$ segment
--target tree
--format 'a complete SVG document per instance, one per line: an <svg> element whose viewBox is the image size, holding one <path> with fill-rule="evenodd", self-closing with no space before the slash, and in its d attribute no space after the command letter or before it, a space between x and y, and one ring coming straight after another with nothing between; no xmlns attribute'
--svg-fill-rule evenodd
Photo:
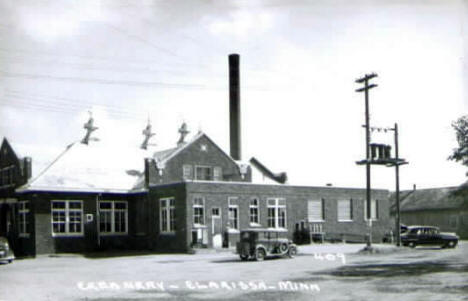
<svg viewBox="0 0 468 301"><path fill-rule="evenodd" d="M452 155L450 155L448 159L453 161L460 162L464 165L468 167L468 115L464 115L457 120L452 123L452 127L454 128L456 134L456 138L458 143L458 147L454 149Z"/></svg>

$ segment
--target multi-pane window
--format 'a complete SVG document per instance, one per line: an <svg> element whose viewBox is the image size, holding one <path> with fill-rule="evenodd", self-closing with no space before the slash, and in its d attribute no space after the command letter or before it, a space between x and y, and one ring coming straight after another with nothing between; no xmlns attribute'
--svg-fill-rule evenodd
<svg viewBox="0 0 468 301"><path fill-rule="evenodd" d="M377 220L378 218L378 200L372 199L371 202L371 219L373 220ZM363 203L364 205L364 219L367 220L367 202L365 199Z"/></svg>
<svg viewBox="0 0 468 301"><path fill-rule="evenodd" d="M195 198L193 201L193 221L194 225L203 225L205 224L204 209L204 199L202 198Z"/></svg>
<svg viewBox="0 0 468 301"><path fill-rule="evenodd" d="M53 200L51 204L52 220L52 235L83 235L83 205L81 200Z"/></svg>
<svg viewBox="0 0 468 301"><path fill-rule="evenodd" d="M213 208L212 209L212 216L214 217L218 217L222 216L220 214L220 208L216 207L215 207Z"/></svg>
<svg viewBox="0 0 468 301"><path fill-rule="evenodd" d="M15 166L12 165L4 168L0 170L0 186L5 186L5 187L14 185L14 180Z"/></svg>
<svg viewBox="0 0 468 301"><path fill-rule="evenodd" d="M191 180L193 178L192 173L193 175L193 170L192 165L183 165L183 179L186 180Z"/></svg>
<svg viewBox="0 0 468 301"><path fill-rule="evenodd" d="M239 220L237 198L233 197L228 199L228 211L229 227L232 229L239 229Z"/></svg>
<svg viewBox="0 0 468 301"><path fill-rule="evenodd" d="M277 199L269 199L267 200L268 218L268 227L273 228L286 228L286 203L285 199L281 199L275 198Z"/></svg>
<svg viewBox="0 0 468 301"><path fill-rule="evenodd" d="M250 223L253 224L259 224L259 200L256 198L250 200L249 210L250 212Z"/></svg>
<svg viewBox="0 0 468 301"><path fill-rule="evenodd" d="M222 172L222 168L217 166L216 167L206 166L195 166L195 178L196 180L207 181L222 181L223 179Z"/></svg>
<svg viewBox="0 0 468 301"><path fill-rule="evenodd" d="M318 200L309 200L308 203L308 221L323 221L324 219L324 202L323 198Z"/></svg>
<svg viewBox="0 0 468 301"><path fill-rule="evenodd" d="M353 214L352 201L351 199L349 200L338 200L338 221L352 221L353 219Z"/></svg>
<svg viewBox="0 0 468 301"><path fill-rule="evenodd" d="M127 234L128 230L128 205L127 201L99 201L99 232L102 234Z"/></svg>
<svg viewBox="0 0 468 301"><path fill-rule="evenodd" d="M27 201L20 201L18 204L18 219L19 235L22 236L28 235L28 224L29 206L29 202Z"/></svg>
<svg viewBox="0 0 468 301"><path fill-rule="evenodd" d="M160 199L160 229L162 233L171 233L175 232L175 199L173 198L163 198L165 199Z"/></svg>
<svg viewBox="0 0 468 301"><path fill-rule="evenodd" d="M211 181L213 180L213 171L211 167L207 166L196 166L196 180L200 180Z"/></svg>
<svg viewBox="0 0 468 301"><path fill-rule="evenodd" d="M214 167L213 169L214 179L212 180L216 181L220 181L224 180L222 178L222 168L220 167Z"/></svg>

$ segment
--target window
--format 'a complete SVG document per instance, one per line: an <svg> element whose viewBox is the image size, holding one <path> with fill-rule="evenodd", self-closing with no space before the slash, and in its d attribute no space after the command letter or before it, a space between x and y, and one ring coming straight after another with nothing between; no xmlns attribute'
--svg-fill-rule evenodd
<svg viewBox="0 0 468 301"><path fill-rule="evenodd" d="M195 178L196 180L207 181L223 181L222 168L220 167L200 166L196 166L195 169Z"/></svg>
<svg viewBox="0 0 468 301"><path fill-rule="evenodd" d="M215 217L220 217L220 208L216 207L215 207L213 208L212 209L212 216Z"/></svg>
<svg viewBox="0 0 468 301"><path fill-rule="evenodd" d="M193 170L191 165L183 165L183 179L186 180L191 180L193 177Z"/></svg>
<svg viewBox="0 0 468 301"><path fill-rule="evenodd" d="M175 231L175 199L173 198L167 198L163 199L160 199L160 229L161 233L174 233Z"/></svg>
<svg viewBox="0 0 468 301"><path fill-rule="evenodd" d="M259 202L257 198L253 198L255 199L250 200L250 204L249 208L250 214L250 223L253 224L260 224L259 221Z"/></svg>
<svg viewBox="0 0 468 301"><path fill-rule="evenodd" d="M198 226L203 225L205 224L204 211L204 199L202 198L195 198L193 202L193 221L194 225Z"/></svg>
<svg viewBox="0 0 468 301"><path fill-rule="evenodd" d="M229 227L232 229L239 229L239 220L238 209L237 198L233 197L228 199L228 209Z"/></svg>
<svg viewBox="0 0 468 301"><path fill-rule="evenodd" d="M128 206L127 201L99 201L99 232L102 234L128 234L128 229L127 225L128 223Z"/></svg>
<svg viewBox="0 0 468 301"><path fill-rule="evenodd" d="M268 199L267 201L268 213L268 227L273 228L286 228L286 203L285 199Z"/></svg>
<svg viewBox="0 0 468 301"><path fill-rule="evenodd" d="M0 170L0 186L6 187L14 185L14 180L15 166L12 165L4 168Z"/></svg>
<svg viewBox="0 0 468 301"><path fill-rule="evenodd" d="M376 220L379 218L378 213L378 201L374 199L372 199L371 202L371 218L372 220ZM364 205L364 219L367 220L367 202L365 199L363 203Z"/></svg>
<svg viewBox="0 0 468 301"><path fill-rule="evenodd" d="M321 200L309 200L308 203L308 221L324 221L324 199L319 199Z"/></svg>
<svg viewBox="0 0 468 301"><path fill-rule="evenodd" d="M203 166L196 166L196 180L202 180L209 181L213 180L213 174L212 169L211 167Z"/></svg>
<svg viewBox="0 0 468 301"><path fill-rule="evenodd" d="M338 221L352 221L353 217L353 211L352 204L352 200L339 200L338 203Z"/></svg>
<svg viewBox="0 0 468 301"><path fill-rule="evenodd" d="M19 235L22 236L27 236L29 235L28 230L28 224L29 206L29 202L27 201L20 201L18 204L18 217Z"/></svg>
<svg viewBox="0 0 468 301"><path fill-rule="evenodd" d="M81 200L67 200L61 201L57 200L53 200L51 204L52 218L52 234L55 236L63 235L64 236L81 236L83 233L83 206Z"/></svg>
<svg viewBox="0 0 468 301"><path fill-rule="evenodd" d="M224 180L222 178L222 168L220 167L214 167L213 171L214 175L214 179L212 180L216 181L220 181Z"/></svg>

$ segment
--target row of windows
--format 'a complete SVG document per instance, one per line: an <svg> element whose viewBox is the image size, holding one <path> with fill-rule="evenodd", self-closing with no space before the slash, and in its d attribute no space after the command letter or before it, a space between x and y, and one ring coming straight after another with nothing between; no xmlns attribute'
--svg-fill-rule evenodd
<svg viewBox="0 0 468 301"><path fill-rule="evenodd" d="M15 172L15 166L11 165L13 166L10 166L0 169L0 187L5 187L14 186Z"/></svg>
<svg viewBox="0 0 468 301"><path fill-rule="evenodd" d="M271 228L286 228L287 223L286 214L286 200L279 198L271 198L267 200L267 226ZM239 205L238 198L234 197L230 197L228 200L228 228L239 230ZM205 211L204 198L195 198L193 201L193 222L194 226L205 226ZM259 200L255 198L250 201L249 208L249 219L251 225L260 225ZM216 207L212 209L212 216L220 216L220 208Z"/></svg>
<svg viewBox="0 0 468 301"><path fill-rule="evenodd" d="M189 180L212 181L223 181L222 172L222 168L217 166L213 167L209 166L197 166L187 165L183 165L183 180Z"/></svg>
<svg viewBox="0 0 468 301"><path fill-rule="evenodd" d="M324 198L319 200L308 200L308 221L325 221ZM338 221L351 221L354 219L353 212L353 200L339 200L337 204L337 215ZM374 199L371 202L371 220L378 220L378 201ZM364 219L368 220L367 219L367 206L366 201L363 202L364 210Z"/></svg>
<svg viewBox="0 0 468 301"><path fill-rule="evenodd" d="M57 236L63 235L70 236L79 236L83 235L83 202L80 200L53 200L51 203L51 215L52 235ZM100 201L98 207L98 214L99 234L127 234L128 230L128 205L126 201Z"/></svg>
<svg viewBox="0 0 468 301"><path fill-rule="evenodd" d="M51 222L53 235L83 235L83 202L79 200L52 200L51 205ZM99 233L104 234L126 234L128 230L128 205L126 201L99 201L98 209ZM287 222L287 212L285 199L279 198L269 198L267 202L267 226L273 228L286 228ZM160 229L162 233L175 233L175 198L165 198L160 200ZM308 200L308 221L325 221L324 206L324 200ZM239 199L231 196L228 200L228 226L232 229L239 229ZM18 223L20 235L28 235L28 227L29 201L20 201L18 207ZM194 198L193 203L193 225L198 226L205 226L205 198ZM352 200L338 200L338 221L353 221L353 216ZM259 200L255 198L249 202L249 220L251 225L260 225ZM371 200L371 219L378 219L378 200ZM213 217L221 217L220 208L214 207L211 212Z"/></svg>

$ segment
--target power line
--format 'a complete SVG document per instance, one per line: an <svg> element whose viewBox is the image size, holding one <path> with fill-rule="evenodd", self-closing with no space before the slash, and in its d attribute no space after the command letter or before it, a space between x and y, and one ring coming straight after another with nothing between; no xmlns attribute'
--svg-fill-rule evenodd
<svg viewBox="0 0 468 301"><path fill-rule="evenodd" d="M129 114L129 112L136 112L130 108L125 108L121 107L122 110L100 103L96 102L91 102L79 99L62 97L40 94L33 94L12 90L7 89L5 94L14 97L18 97L26 99L31 99L35 102L38 98L40 102L50 103L52 104L77 106L82 108L86 107L97 106L105 107L107 111L116 113L121 114ZM142 113L135 113L143 116L145 115ZM51 98L57 101L50 101Z"/></svg>
<svg viewBox="0 0 468 301"><path fill-rule="evenodd" d="M70 81L82 83L93 83L105 85L116 85L148 87L153 86L169 88L187 88L204 89L208 88L205 85L195 84L167 83L163 82L150 82L138 81L112 80L92 78L73 77L61 76L54 76L42 74L23 73L19 73L0 71L0 73L6 77L16 78L35 79L46 79L58 81Z"/></svg>

